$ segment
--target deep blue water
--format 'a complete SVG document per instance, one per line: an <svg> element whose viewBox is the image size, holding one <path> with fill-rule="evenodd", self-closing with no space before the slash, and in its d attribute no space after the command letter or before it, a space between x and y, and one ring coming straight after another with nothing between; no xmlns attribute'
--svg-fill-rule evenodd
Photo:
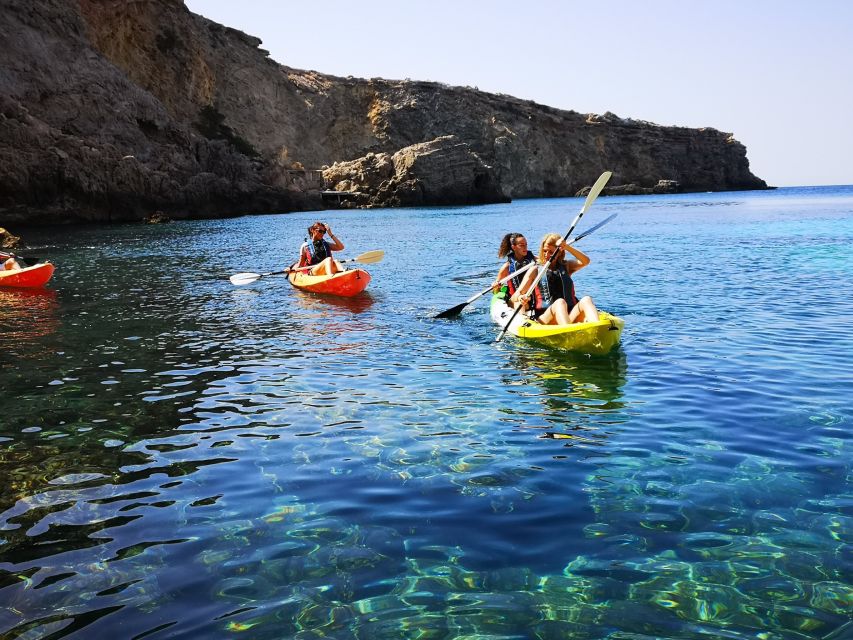
<svg viewBox="0 0 853 640"><path fill-rule="evenodd" d="M853 187L811 187L762 192L599 198L578 226L579 232L615 212L620 217L581 242L593 263L575 277L578 291L627 321L621 348L609 357L591 358L542 349L509 337L497 345L484 296L455 320L430 319L487 286L499 266L495 253L502 234L522 230L534 246L546 231L566 232L582 199L533 200L473 208L332 211L179 223L30 232L32 252L57 264L56 276L43 294L0 289L0 636L12 638L612 638L821 638L853 638L853 443L851 437L853 382ZM234 272L280 270L292 260L308 225L319 217L348 245L341 258L384 248L367 294L345 302L296 292L280 275L238 289L226 279Z"/></svg>

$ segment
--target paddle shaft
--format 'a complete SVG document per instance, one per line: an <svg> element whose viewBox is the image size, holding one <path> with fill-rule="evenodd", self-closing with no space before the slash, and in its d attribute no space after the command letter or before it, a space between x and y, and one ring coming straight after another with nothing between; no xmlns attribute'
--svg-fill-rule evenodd
<svg viewBox="0 0 853 640"><path fill-rule="evenodd" d="M314 265L296 268L290 267L283 270L258 274L259 273L244 273L234 274L229 278L232 284L239 286L253 282L260 278L271 275L284 274L288 274L295 271L303 271L311 269ZM384 257L384 251L380 250L372 250L364 253L354 258L337 261L342 264L344 263L357 262L367 264L378 262Z"/></svg>
<svg viewBox="0 0 853 640"><path fill-rule="evenodd" d="M497 281L495 285L501 285L506 283L510 280L529 270L536 265L533 262L504 277ZM465 303L467 305L480 297L493 290L495 283L487 288L468 299Z"/></svg>
<svg viewBox="0 0 853 640"><path fill-rule="evenodd" d="M309 270L313 268L318 265L307 265L302 267L292 267L282 271L273 273L282 273L287 274L292 272L305 271ZM344 264L352 262L359 262L359 257L341 260L335 260L340 264ZM270 274L262 274L265 275L272 275Z"/></svg>
<svg viewBox="0 0 853 640"><path fill-rule="evenodd" d="M563 237L561 245L565 243L579 221L587 210L595 200L613 173L606 170L598 179L591 189L582 208L573 221L568 231ZM547 263L540 266L536 276L528 290L534 290L548 268L550 268L559 253L559 247L554 252ZM507 331L509 327L523 307L523 304L517 304L515 310L509 320L502 329L495 341L499 342Z"/></svg>
<svg viewBox="0 0 853 640"><path fill-rule="evenodd" d="M39 262L39 260L32 256L23 256L13 253L6 252L4 251L0 251L0 261L4 261L10 258L14 258L19 261L21 261L25 264L34 264Z"/></svg>
<svg viewBox="0 0 853 640"><path fill-rule="evenodd" d="M576 236L565 244L570 245L576 242L586 237L595 231L611 221L616 218L618 214L612 214L612 215L580 234Z"/></svg>
<svg viewBox="0 0 853 640"><path fill-rule="evenodd" d="M445 310L433 317L439 319L453 317L459 314L466 306L480 297L493 290L494 286L503 284L512 279L527 271L535 265L535 263L530 263L517 271L506 276L482 291L476 294L464 302Z"/></svg>

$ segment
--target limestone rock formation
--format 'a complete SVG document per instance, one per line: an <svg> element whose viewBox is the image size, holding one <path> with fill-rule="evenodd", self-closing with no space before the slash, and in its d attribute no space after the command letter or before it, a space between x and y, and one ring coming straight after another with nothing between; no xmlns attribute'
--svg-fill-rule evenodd
<svg viewBox="0 0 853 640"><path fill-rule="evenodd" d="M180 0L0 0L0 223L32 224L93 220L138 220L157 209L175 218L269 212L321 207L322 167L359 159L398 156L408 167L387 176L388 184L371 195L373 206L407 203L432 204L493 201L497 197L569 196L593 182L605 168L615 172L610 186L655 190L661 181L677 181L679 191L767 188L750 170L745 148L729 134L708 128L664 127L607 113L599 115L560 110L508 96L428 82L343 78L289 68L271 60L258 39L191 13ZM454 145L418 152L411 149L453 135Z"/></svg>
<svg viewBox="0 0 853 640"><path fill-rule="evenodd" d="M0 0L0 14L6 28L0 30L0 165L0 220L7 224L58 223L74 221L140 220L148 212L159 208L177 217L228 215L249 210L278 211L319 206L319 190L312 194L283 187L272 163L259 162L239 150L227 139L209 140L173 116L161 101L129 80L127 76L99 53L87 38L87 27L74 3L61 0L41 0L31 3ZM134 3L113 3L131 8Z"/></svg>
<svg viewBox="0 0 853 640"><path fill-rule="evenodd" d="M387 153L368 153L365 157L352 161L335 164L323 172L326 185L339 192L356 192L354 196L342 203L364 207L477 204L509 201L500 190L491 167L485 164L465 143L457 141L455 136L443 136L432 141L408 146L391 155Z"/></svg>
<svg viewBox="0 0 853 640"><path fill-rule="evenodd" d="M167 215L162 211L158 210L149 214L150 215L145 216L144 221L145 224L164 224L171 223L173 220Z"/></svg>
<svg viewBox="0 0 853 640"><path fill-rule="evenodd" d="M18 247L20 243L21 239L19 236L15 236L4 228L0 226L0 248L5 249L12 249Z"/></svg>
<svg viewBox="0 0 853 640"><path fill-rule="evenodd" d="M634 183L626 184L611 187L607 187L601 192L605 195L640 195L663 194L672 194L680 192L680 186L678 182L674 180L661 180L653 187L646 187L638 185ZM585 197L591 189L591 185L579 190L575 195L579 197Z"/></svg>

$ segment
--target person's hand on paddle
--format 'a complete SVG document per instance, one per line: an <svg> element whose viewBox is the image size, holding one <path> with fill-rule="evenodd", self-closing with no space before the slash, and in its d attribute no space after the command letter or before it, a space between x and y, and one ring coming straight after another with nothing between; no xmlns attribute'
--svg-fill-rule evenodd
<svg viewBox="0 0 853 640"><path fill-rule="evenodd" d="M527 311L529 305L530 295L528 294L522 295L517 293L512 296L510 300L511 306L515 307L520 306L523 311Z"/></svg>

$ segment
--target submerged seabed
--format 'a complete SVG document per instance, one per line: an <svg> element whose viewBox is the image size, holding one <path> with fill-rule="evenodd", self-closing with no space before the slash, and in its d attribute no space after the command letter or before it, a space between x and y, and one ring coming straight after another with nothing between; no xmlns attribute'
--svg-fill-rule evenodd
<svg viewBox="0 0 853 640"><path fill-rule="evenodd" d="M383 248L387 259L371 267L370 295L340 302L297 293L280 277L235 289L226 280L231 272L282 268L317 213L42 234L34 239L58 266L51 292L0 291L0 417L0 633L6 637L477 638L844 638L853 635L853 479L850 418L853 307L843 286L853 275L853 189L815 188L758 193L599 199L587 215L590 225L617 211L618 219L583 242L594 263L576 277L576 286L627 321L622 348L607 358L589 358L535 348L509 338L496 346L484 298L454 322L429 319L489 284L501 233L524 230L534 246L545 231L564 231L582 203L578 199L527 201L494 207L323 213L352 254Z"/></svg>

